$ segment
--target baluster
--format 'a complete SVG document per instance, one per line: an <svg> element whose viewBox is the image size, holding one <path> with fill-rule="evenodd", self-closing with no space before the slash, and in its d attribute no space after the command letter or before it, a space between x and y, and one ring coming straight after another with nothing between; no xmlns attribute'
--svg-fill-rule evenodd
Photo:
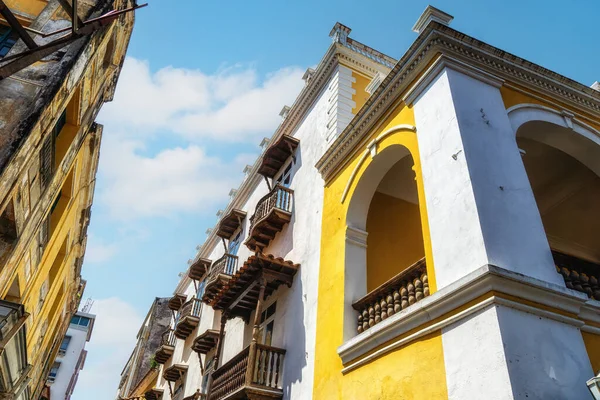
<svg viewBox="0 0 600 400"><path fill-rule="evenodd" d="M275 386L273 387L277 388L281 385L279 385L280 377L280 373L283 367L284 355L285 354L279 353L277 363L275 374Z"/></svg>
<svg viewBox="0 0 600 400"><path fill-rule="evenodd" d="M394 303L392 295L392 292L391 292L387 294L386 299L387 307L387 311L388 317L393 315L395 313L394 310Z"/></svg>
<svg viewBox="0 0 600 400"><path fill-rule="evenodd" d="M421 276L421 280L423 283L423 293L425 297L429 296L430 295L430 291L428 281L428 276L426 272Z"/></svg>
<svg viewBox="0 0 600 400"><path fill-rule="evenodd" d="M381 300L380 302L381 312L381 319L384 320L388 318L387 311L387 303L384 296Z"/></svg>
<svg viewBox="0 0 600 400"><path fill-rule="evenodd" d="M401 296L398 289L394 289L393 293L394 305L394 313L397 313L401 311L402 310L401 301Z"/></svg>
<svg viewBox="0 0 600 400"><path fill-rule="evenodd" d="M364 331L368 329L369 327L369 313L367 309L365 308L362 312L363 323L362 327L362 331Z"/></svg>
<svg viewBox="0 0 600 400"><path fill-rule="evenodd" d="M583 289L581 285L580 276L578 272L574 270L571 270L571 274L570 274L572 285L573 283L573 288L578 291L583 291Z"/></svg>
<svg viewBox="0 0 600 400"><path fill-rule="evenodd" d="M407 289L405 285L403 285L400 290L401 300L401 306L403 310L407 308L409 305L408 297L408 293Z"/></svg>
<svg viewBox="0 0 600 400"><path fill-rule="evenodd" d="M376 299L375 301L374 307L375 315L375 324L381 322L381 308L379 303Z"/></svg>
<svg viewBox="0 0 600 400"><path fill-rule="evenodd" d="M562 267L561 269L560 267L560 272L563 277L565 284L567 288L574 289L573 285L571 281L570 271L566 267Z"/></svg>
<svg viewBox="0 0 600 400"><path fill-rule="evenodd" d="M600 289L599 285L598 280L595 276L590 276L590 284L593 294L593 298L596 300L600 300Z"/></svg>
<svg viewBox="0 0 600 400"><path fill-rule="evenodd" d="M416 301L415 294L415 288L412 282L410 280L407 285L408 297L408 301L409 305L413 305Z"/></svg>
<svg viewBox="0 0 600 400"><path fill-rule="evenodd" d="M415 297L416 301L422 300L424 298L423 289L423 284L419 276L417 276L414 280L415 293Z"/></svg>
<svg viewBox="0 0 600 400"><path fill-rule="evenodd" d="M590 297L592 297L593 293L590 287L589 281L589 277L584 273L582 272L580 275L580 279L582 288L585 293Z"/></svg>
<svg viewBox="0 0 600 400"><path fill-rule="evenodd" d="M358 322L357 331L359 334L363 332L363 319L362 312L359 311L358 316Z"/></svg>
<svg viewBox="0 0 600 400"><path fill-rule="evenodd" d="M275 354L277 354L273 352L269 352L270 364L269 372L267 382L267 386L272 387L273 387L272 381L273 377L274 364L275 360Z"/></svg>
<svg viewBox="0 0 600 400"><path fill-rule="evenodd" d="M375 325L375 311L372 305L369 305L368 309L369 319L369 327L371 327Z"/></svg>

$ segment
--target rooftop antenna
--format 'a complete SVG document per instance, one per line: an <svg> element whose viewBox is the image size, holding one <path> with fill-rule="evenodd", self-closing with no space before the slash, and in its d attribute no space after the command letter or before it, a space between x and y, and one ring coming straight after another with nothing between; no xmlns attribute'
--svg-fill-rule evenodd
<svg viewBox="0 0 600 400"><path fill-rule="evenodd" d="M89 313L94 303L94 301L92 298L88 298L86 301L86 302L81 311L81 312L85 313Z"/></svg>

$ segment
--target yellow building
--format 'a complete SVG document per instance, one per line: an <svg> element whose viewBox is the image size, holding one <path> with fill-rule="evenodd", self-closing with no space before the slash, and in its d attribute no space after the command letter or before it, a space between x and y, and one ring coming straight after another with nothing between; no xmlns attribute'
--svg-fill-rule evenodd
<svg viewBox="0 0 600 400"><path fill-rule="evenodd" d="M10 9L10 16L3 10L0 22L0 58L0 68L3 78L0 82L0 174L0 295L3 300L0 309L8 323L2 326L0 378L0 398L38 399L72 316L78 307L85 283L81 278L81 270L85 249L96 175L102 129L94 120L103 102L111 101L133 26L133 13L123 13L105 25L98 25L92 30L86 22L113 9L123 10L134 5L130 0L103 0L80 2L77 11L80 31L73 31L79 39L68 43L43 58L28 60L20 56L27 51L35 53L51 40L38 33L50 33L60 27L71 27L70 14L62 8L59 1L21 0L4 2ZM22 63L17 70L5 74L3 68L15 60ZM14 18L29 37L21 39ZM26 44L32 39L36 48Z"/></svg>
<svg viewBox="0 0 600 400"><path fill-rule="evenodd" d="M354 82L355 99L363 98L352 121L337 137L317 164L325 182L318 303L314 399L592 399L585 382L600 371L600 201L600 85L585 86L449 28L451 16L430 6L413 28L420 36L385 78L369 78L378 88L369 96L361 79Z"/></svg>

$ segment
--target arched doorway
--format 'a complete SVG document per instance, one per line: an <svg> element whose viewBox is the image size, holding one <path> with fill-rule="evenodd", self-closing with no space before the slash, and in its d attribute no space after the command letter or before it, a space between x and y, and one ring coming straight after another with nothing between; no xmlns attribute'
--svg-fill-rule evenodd
<svg viewBox="0 0 600 400"><path fill-rule="evenodd" d="M516 128L516 138L540 214L546 235L556 263L568 287L585 292L592 297L600 296L597 280L600 276L600 152L599 135L588 127L568 118L557 118L557 114L547 110L535 109L534 120L524 121Z"/></svg>
<svg viewBox="0 0 600 400"><path fill-rule="evenodd" d="M422 298L429 293L425 267L425 247L415 168L415 161L410 151L402 145L396 144L387 147L375 155L361 176L351 197L347 215L345 287L344 339L348 339Z"/></svg>

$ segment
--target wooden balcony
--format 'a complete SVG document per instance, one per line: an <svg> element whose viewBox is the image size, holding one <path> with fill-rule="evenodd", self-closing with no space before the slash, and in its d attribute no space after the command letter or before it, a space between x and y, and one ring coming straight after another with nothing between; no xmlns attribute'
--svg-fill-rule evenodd
<svg viewBox="0 0 600 400"><path fill-rule="evenodd" d="M289 157L293 155L299 144L299 140L289 135L282 135L279 139L270 146L265 152L262 159L261 164L257 172L262 175L268 178L273 178L279 171L288 159Z"/></svg>
<svg viewBox="0 0 600 400"><path fill-rule="evenodd" d="M251 224L247 241L245 243L248 248L253 251L262 251L274 238L276 234L282 230L284 225L290 222L292 216L294 191L281 185L276 185L272 190L257 203L256 209L254 214L250 219Z"/></svg>
<svg viewBox="0 0 600 400"><path fill-rule="evenodd" d="M189 365L179 364L175 364L165 369L163 373L163 377L166 381L170 382L174 382L176 381L187 372L188 366Z"/></svg>
<svg viewBox="0 0 600 400"><path fill-rule="evenodd" d="M263 400L279 399L283 398L282 379L285 350L268 346L253 343L215 371L212 375L213 381L208 399L211 400L252 399Z"/></svg>
<svg viewBox="0 0 600 400"><path fill-rule="evenodd" d="M242 317L245 321L249 320L251 312L255 310L259 297L259 280L264 279L266 284L265 289L264 298L270 296L281 284L285 284L289 287L292 285L294 276L299 268L299 264L295 264L290 261L286 261L281 258L276 258L272 255L266 255L259 253L249 257L239 269L214 297L211 305L216 309L225 310L230 317Z"/></svg>
<svg viewBox="0 0 600 400"><path fill-rule="evenodd" d="M207 395L202 393L200 393L200 389L196 389L198 390L193 394L189 396L183 398L182 400L205 400L207 399Z"/></svg>
<svg viewBox="0 0 600 400"><path fill-rule="evenodd" d="M181 308L179 318L175 327L174 334L177 338L184 340L188 337L191 332L195 329L199 322L202 303L200 299L194 297L185 303Z"/></svg>
<svg viewBox="0 0 600 400"><path fill-rule="evenodd" d="M225 254L225 255L213 263L213 264L209 271L206 281L205 289L202 301L210 305L213 303L214 297L229 280L233 274L237 271L238 265L238 257L230 254Z"/></svg>
<svg viewBox="0 0 600 400"><path fill-rule="evenodd" d="M194 339L192 346L192 350L199 354L206 354L216 346L218 341L220 331L209 329Z"/></svg>
<svg viewBox="0 0 600 400"><path fill-rule="evenodd" d="M146 392L145 392L144 396L146 400L162 400L164 391L163 390L163 389L154 388L150 390Z"/></svg>
<svg viewBox="0 0 600 400"><path fill-rule="evenodd" d="M168 307L173 311L178 311L186 300L186 296L181 294L176 294L171 298L169 299L168 303Z"/></svg>
<svg viewBox="0 0 600 400"><path fill-rule="evenodd" d="M200 258L191 265L188 270L188 275L190 279L198 281L202 279L202 278L206 273L209 269L212 262L210 259Z"/></svg>
<svg viewBox="0 0 600 400"><path fill-rule="evenodd" d="M217 227L216 235L224 239L230 239L231 237L237 230L241 225L246 216L246 212L238 209L232 209L228 214L221 219Z"/></svg>
<svg viewBox="0 0 600 400"><path fill-rule="evenodd" d="M552 253L557 270L563 277L566 287L587 294L591 299L600 300L600 265L589 261L585 260L553 250Z"/></svg>
<svg viewBox="0 0 600 400"><path fill-rule="evenodd" d="M352 304L353 308L358 312L357 331L359 334L382 321L414 304L429 295L429 287L425 259L423 258L405 270Z"/></svg>
<svg viewBox="0 0 600 400"><path fill-rule="evenodd" d="M160 346L156 352L154 358L157 363L162 364L166 363L173 353L175 348L176 338L173 329L168 329L163 333Z"/></svg>

